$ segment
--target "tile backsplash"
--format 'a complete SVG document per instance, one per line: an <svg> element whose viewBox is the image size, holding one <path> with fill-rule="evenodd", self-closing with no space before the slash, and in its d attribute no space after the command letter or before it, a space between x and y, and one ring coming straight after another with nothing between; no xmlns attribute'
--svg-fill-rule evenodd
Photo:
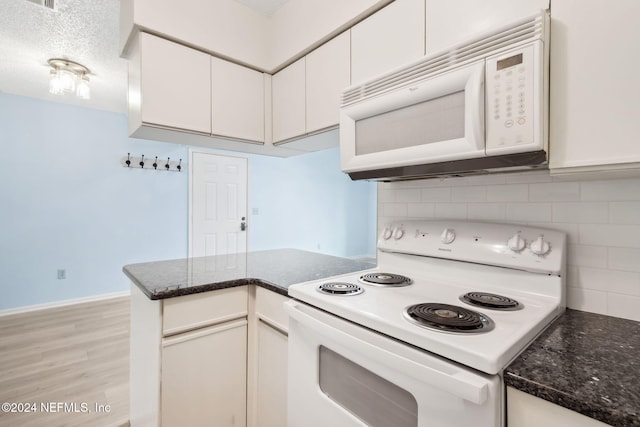
<svg viewBox="0 0 640 427"><path fill-rule="evenodd" d="M449 218L491 222L511 222L565 231L568 235L567 305L571 308L640 321L640 178L596 181L569 181L552 177L546 171L522 173L384 183L378 183L378 220L379 228L393 221L404 219Z"/></svg>

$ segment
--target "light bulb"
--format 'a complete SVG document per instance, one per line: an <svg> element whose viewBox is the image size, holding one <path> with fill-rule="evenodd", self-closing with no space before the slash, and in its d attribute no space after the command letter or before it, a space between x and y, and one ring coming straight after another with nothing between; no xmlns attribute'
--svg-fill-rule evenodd
<svg viewBox="0 0 640 427"><path fill-rule="evenodd" d="M49 92L56 95L62 94L64 89L62 79L61 81L59 70L51 70L50 73Z"/></svg>
<svg viewBox="0 0 640 427"><path fill-rule="evenodd" d="M61 70L60 73L60 78L62 82L63 90L67 92L74 92L76 87L75 81L76 77L73 73L67 70Z"/></svg>
<svg viewBox="0 0 640 427"><path fill-rule="evenodd" d="M90 99L90 93L89 80L88 76L84 75L80 78L80 80L77 86L76 93L77 97L87 100Z"/></svg>

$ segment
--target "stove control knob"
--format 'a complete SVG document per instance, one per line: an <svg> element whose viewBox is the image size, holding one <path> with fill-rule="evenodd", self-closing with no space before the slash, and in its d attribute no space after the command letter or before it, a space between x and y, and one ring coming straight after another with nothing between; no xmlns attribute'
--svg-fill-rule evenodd
<svg viewBox="0 0 640 427"><path fill-rule="evenodd" d="M396 228L395 228L393 232L393 237L396 241L397 240L401 239L404 235L404 230L400 227Z"/></svg>
<svg viewBox="0 0 640 427"><path fill-rule="evenodd" d="M549 243L548 242L544 240L543 236L539 236L539 237L532 242L531 241L530 248L531 252L535 254L536 255L542 256L546 254L550 251L551 248Z"/></svg>
<svg viewBox="0 0 640 427"><path fill-rule="evenodd" d="M386 240L390 239L392 235L392 231L389 227L385 227L383 230L382 235L383 239Z"/></svg>
<svg viewBox="0 0 640 427"><path fill-rule="evenodd" d="M446 228L442 233L440 237L442 243L446 244L450 244L451 243L455 240L456 236L455 231L454 229Z"/></svg>
<svg viewBox="0 0 640 427"><path fill-rule="evenodd" d="M515 252L519 252L523 250L524 249L526 245L526 240L521 237L519 233L515 233L507 242L507 244L508 248Z"/></svg>

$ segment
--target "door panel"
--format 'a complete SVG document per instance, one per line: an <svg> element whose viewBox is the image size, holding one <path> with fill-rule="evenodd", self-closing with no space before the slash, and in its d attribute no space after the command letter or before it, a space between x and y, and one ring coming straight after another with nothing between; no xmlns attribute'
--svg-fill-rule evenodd
<svg viewBox="0 0 640 427"><path fill-rule="evenodd" d="M190 215L191 221L189 247L189 255L193 257L242 253L246 252L247 231L241 229L241 222L246 222L247 214L247 159L203 153L193 152L191 164L191 210Z"/></svg>

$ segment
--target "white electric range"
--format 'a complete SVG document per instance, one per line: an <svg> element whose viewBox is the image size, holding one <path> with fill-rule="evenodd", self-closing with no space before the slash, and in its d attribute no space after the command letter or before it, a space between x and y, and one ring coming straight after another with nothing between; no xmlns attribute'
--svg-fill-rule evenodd
<svg viewBox="0 0 640 427"><path fill-rule="evenodd" d="M467 425L494 427L504 425L506 415L501 370L565 309L565 268L566 236L562 232L510 224L494 224L439 220L435 221L407 221L387 226L378 235L378 267L374 269L291 286L288 293L295 299L284 305L290 317L289 346L289 427L304 426L440 426L453 427Z"/></svg>

